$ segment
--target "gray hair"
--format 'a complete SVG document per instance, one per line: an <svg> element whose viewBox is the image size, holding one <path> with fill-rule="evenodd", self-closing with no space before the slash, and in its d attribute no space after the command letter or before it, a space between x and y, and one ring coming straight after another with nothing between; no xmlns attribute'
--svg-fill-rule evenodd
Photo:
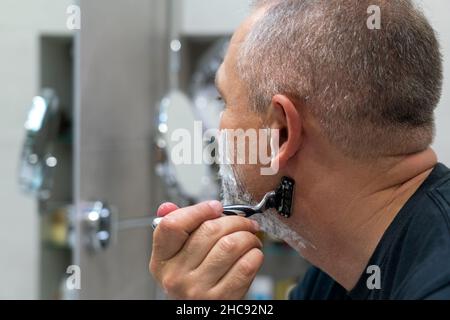
<svg viewBox="0 0 450 320"><path fill-rule="evenodd" d="M319 121L323 132L330 142L345 154L354 158L366 158L414 153L426 149L432 142L434 134L434 110L439 101L442 87L442 58L434 30L421 12L408 0L387 1L383 0L256 0L256 8L266 7L262 17L253 26L240 49L237 68L249 90L249 103L256 111L263 112L270 104L274 94L285 94L304 102ZM370 30L367 26L369 5L378 5L381 9L381 30Z"/></svg>

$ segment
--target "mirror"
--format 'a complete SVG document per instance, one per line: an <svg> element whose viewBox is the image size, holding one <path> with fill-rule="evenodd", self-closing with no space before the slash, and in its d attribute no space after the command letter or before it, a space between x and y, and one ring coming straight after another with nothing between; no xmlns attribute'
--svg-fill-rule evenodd
<svg viewBox="0 0 450 320"><path fill-rule="evenodd" d="M217 197L218 188L212 177L210 166L200 161L194 160L194 148L203 148L202 131L198 126L195 129L195 121L198 121L194 114L194 108L189 98L181 91L175 90L171 92L161 101L158 124L158 134L157 145L159 149L159 156L157 170L158 174L164 178L169 190L169 194L176 201L183 200L188 204L194 203Z"/></svg>
<svg viewBox="0 0 450 320"><path fill-rule="evenodd" d="M49 198L52 184L52 170L57 164L57 159L53 154L52 143L56 140L60 122L59 99L54 90L46 88L42 90L41 94L33 98L31 107L28 113L25 125L26 134L20 161L19 176L19 183L23 191L37 196L40 200Z"/></svg>
<svg viewBox="0 0 450 320"><path fill-rule="evenodd" d="M158 122L158 132L157 145L159 150L157 172L164 180L168 188L169 194L173 200L178 202L183 201L187 204L192 204L200 201L217 198L220 190L217 175L217 168L213 165L205 164L202 159L194 159L194 152L200 148L204 149L207 144L214 143L211 137L205 137L205 142L202 137L206 130L219 128L220 115L224 107L222 102L217 99L219 94L215 86L215 79L216 73L224 58L230 39L226 37L215 42L200 58L190 80L189 96L179 90L173 90L161 101ZM180 129L186 130L190 139L189 143L190 147L188 153L183 155L191 159L191 164L180 164L180 140ZM196 120L197 127L193 128Z"/></svg>

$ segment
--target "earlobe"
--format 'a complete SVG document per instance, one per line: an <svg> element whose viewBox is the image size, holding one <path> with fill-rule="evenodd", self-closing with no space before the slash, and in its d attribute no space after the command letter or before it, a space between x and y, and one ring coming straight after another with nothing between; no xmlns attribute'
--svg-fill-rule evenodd
<svg viewBox="0 0 450 320"><path fill-rule="evenodd" d="M272 105L274 109L272 116L273 119L271 129L279 129L278 149L276 154L272 161L272 165L277 166L281 169L285 168L291 158L295 156L301 145L302 132L302 128L300 114L298 109L294 102L288 97L284 95L275 95L272 99ZM278 141L272 141L276 144Z"/></svg>

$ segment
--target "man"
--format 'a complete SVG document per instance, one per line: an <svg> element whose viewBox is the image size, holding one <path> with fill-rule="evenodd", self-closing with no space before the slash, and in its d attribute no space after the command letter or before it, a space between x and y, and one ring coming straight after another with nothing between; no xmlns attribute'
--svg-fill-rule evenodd
<svg viewBox="0 0 450 320"><path fill-rule="evenodd" d="M333 1L271 0L257 2L251 15L235 32L225 59L217 74L217 85L226 106L221 121L221 129L277 128L280 136L279 149L272 161L277 161L279 170L275 176L260 175L260 165L233 165L223 177L225 202L257 201L277 186L282 176L289 176L296 181L293 212L291 218L283 218L273 211L256 216L259 223L240 217L221 217L222 205L216 201L179 209L173 204L163 204L158 211L158 216L165 216L155 232L150 269L170 297L185 299L238 299L244 297L263 260L260 241L254 234L260 228L273 233L283 239L314 265L290 297L295 299L450 299L450 171L440 163L430 146L434 132L434 110L440 98L442 78L442 61L434 31L421 13L407 0L385 1L337 0ZM368 7L377 4L381 14L381 29L367 27Z"/></svg>

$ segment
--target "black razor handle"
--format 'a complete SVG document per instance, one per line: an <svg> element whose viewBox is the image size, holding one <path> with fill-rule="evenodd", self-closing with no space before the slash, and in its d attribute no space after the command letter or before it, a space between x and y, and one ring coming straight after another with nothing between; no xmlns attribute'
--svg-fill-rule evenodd
<svg viewBox="0 0 450 320"><path fill-rule="evenodd" d="M242 205L228 205L223 207L223 214L228 215L236 215L244 217L249 217L260 212L248 206Z"/></svg>

